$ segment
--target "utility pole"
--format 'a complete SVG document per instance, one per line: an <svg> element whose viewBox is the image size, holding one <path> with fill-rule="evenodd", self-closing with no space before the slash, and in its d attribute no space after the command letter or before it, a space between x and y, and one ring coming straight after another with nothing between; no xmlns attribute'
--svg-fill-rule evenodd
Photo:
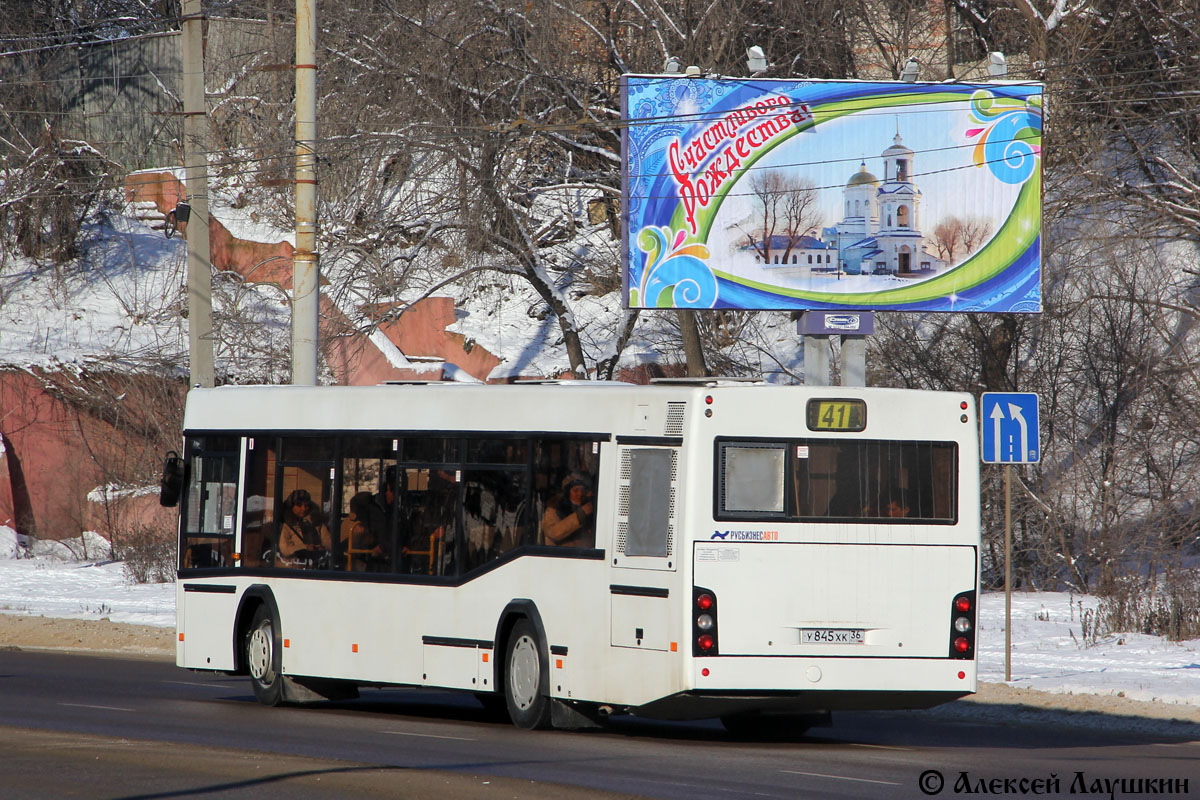
<svg viewBox="0 0 1200 800"><path fill-rule="evenodd" d="M316 0L297 0L296 5L295 132L296 146L295 169L295 247L293 257L292 360L292 384L316 386L318 365L319 275L316 234L316 24Z"/></svg>
<svg viewBox="0 0 1200 800"><path fill-rule="evenodd" d="M213 387L215 382L212 328L211 273L208 190L207 179L207 119L203 61L203 27L202 0L182 0L182 18L184 141L185 182L190 210L186 231L188 251L187 283L189 344L189 387Z"/></svg>

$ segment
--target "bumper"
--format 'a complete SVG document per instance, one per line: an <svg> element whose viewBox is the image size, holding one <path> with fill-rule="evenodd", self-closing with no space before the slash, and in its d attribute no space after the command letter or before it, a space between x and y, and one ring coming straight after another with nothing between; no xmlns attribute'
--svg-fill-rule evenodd
<svg viewBox="0 0 1200 800"><path fill-rule="evenodd" d="M635 709L638 715L667 719L696 719L746 711L799 712L849 710L914 709L931 707L976 692L977 672L974 660L877 658L719 657L692 659L691 689Z"/></svg>

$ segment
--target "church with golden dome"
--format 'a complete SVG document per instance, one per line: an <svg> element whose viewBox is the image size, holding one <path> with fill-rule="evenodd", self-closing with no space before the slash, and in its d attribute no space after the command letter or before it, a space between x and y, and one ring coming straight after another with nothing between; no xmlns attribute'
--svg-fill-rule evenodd
<svg viewBox="0 0 1200 800"><path fill-rule="evenodd" d="M946 262L926 250L920 227L920 210L921 192L913 180L915 151L905 146L898 131L890 147L883 151L884 172L882 181L868 170L864 160L843 188L843 220L825 231L825 241L836 241L841 271L847 274L914 276L926 275L947 267Z"/></svg>

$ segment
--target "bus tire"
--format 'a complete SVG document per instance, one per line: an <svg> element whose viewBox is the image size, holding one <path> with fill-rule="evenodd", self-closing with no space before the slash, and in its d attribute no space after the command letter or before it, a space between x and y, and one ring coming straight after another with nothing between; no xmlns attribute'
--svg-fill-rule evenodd
<svg viewBox="0 0 1200 800"><path fill-rule="evenodd" d="M548 728L551 720L551 705L545 678L547 670L542 657L543 650L534 626L526 619L522 618L515 624L507 641L505 662L504 691L509 718L516 727L528 730Z"/></svg>
<svg viewBox="0 0 1200 800"><path fill-rule="evenodd" d="M269 608L265 605L260 605L256 611L244 641L244 654L254 693L259 702L268 706L278 706L283 700L283 679L281 671L281 656L276 645L276 624Z"/></svg>

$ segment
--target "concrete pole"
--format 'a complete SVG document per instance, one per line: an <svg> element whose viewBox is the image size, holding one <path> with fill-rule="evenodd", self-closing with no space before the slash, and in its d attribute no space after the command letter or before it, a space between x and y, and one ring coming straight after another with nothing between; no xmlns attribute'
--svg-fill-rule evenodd
<svg viewBox="0 0 1200 800"><path fill-rule="evenodd" d="M841 384L845 386L866 387L866 336L844 335L841 338Z"/></svg>
<svg viewBox="0 0 1200 800"><path fill-rule="evenodd" d="M829 386L831 382L831 364L829 335L803 334L804 354L804 385L811 386Z"/></svg>
<svg viewBox="0 0 1200 800"><path fill-rule="evenodd" d="M207 180L207 124L203 61L203 27L202 0L182 0L183 96L184 118L183 142L186 184L190 214L186 229L188 250L187 286L189 343L189 386L213 387L215 379L212 327L211 272L208 189Z"/></svg>
<svg viewBox="0 0 1200 800"><path fill-rule="evenodd" d="M317 194L316 165L316 0L296 0L296 56L295 73L296 89L295 112L296 117L295 200L295 247L293 259L292 375L292 384L316 386L318 365L319 273L316 234L316 202Z"/></svg>

